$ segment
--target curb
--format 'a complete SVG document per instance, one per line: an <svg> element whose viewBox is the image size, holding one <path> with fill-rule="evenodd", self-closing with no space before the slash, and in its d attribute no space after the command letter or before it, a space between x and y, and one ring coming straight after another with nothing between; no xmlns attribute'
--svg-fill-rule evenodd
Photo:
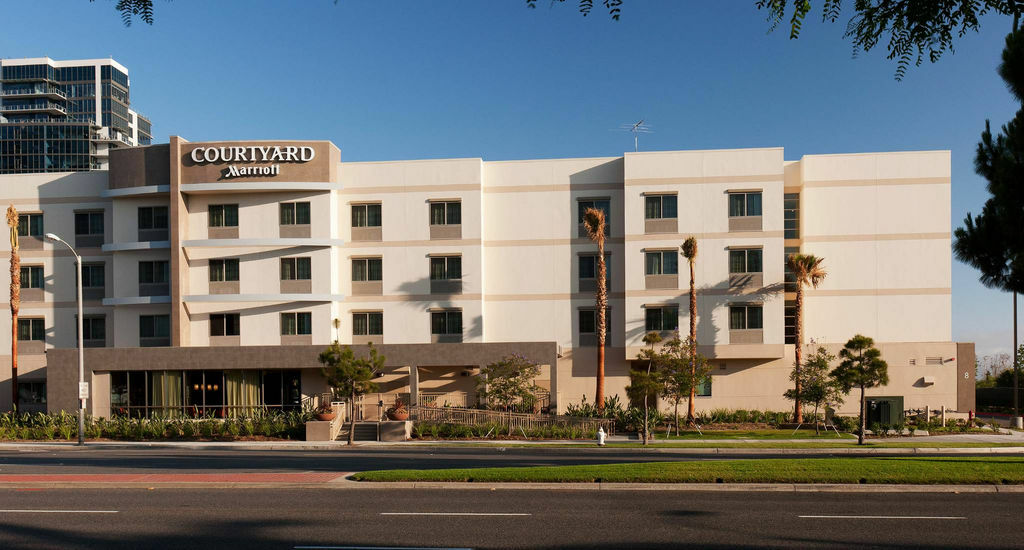
<svg viewBox="0 0 1024 550"><path fill-rule="evenodd" d="M855 493L1024 493L1024 485L924 485L870 484L801 484L779 483L591 483L497 483L475 482L359 482L347 480L338 482L331 482L330 485L348 489L400 489L503 490L569 490L592 491L630 491L733 492L812 492Z"/></svg>

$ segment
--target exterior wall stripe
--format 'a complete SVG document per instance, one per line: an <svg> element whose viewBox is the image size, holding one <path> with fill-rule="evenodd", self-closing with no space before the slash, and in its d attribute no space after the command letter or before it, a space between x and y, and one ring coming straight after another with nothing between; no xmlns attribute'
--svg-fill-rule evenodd
<svg viewBox="0 0 1024 550"><path fill-rule="evenodd" d="M890 288L888 289L806 289L805 292L810 296L877 296L912 295L951 295L953 289L949 288Z"/></svg>
<svg viewBox="0 0 1024 550"><path fill-rule="evenodd" d="M951 185L951 178L947 177L919 177L917 178L894 178L872 179L836 180L813 180L804 182L802 187L811 188L834 187L882 186L893 185Z"/></svg>
<svg viewBox="0 0 1024 550"><path fill-rule="evenodd" d="M742 182L759 183L777 183L785 181L783 173L777 173L775 174L751 175L719 176L704 176L682 177L660 178L637 178L625 180L625 186L660 185L703 184L728 183L738 183Z"/></svg>
<svg viewBox="0 0 1024 550"><path fill-rule="evenodd" d="M882 234L844 235L805 235L801 238L805 242L848 242L871 241L915 240L925 240L942 239L949 240L952 235L948 232L936 232L934 233L904 233Z"/></svg>

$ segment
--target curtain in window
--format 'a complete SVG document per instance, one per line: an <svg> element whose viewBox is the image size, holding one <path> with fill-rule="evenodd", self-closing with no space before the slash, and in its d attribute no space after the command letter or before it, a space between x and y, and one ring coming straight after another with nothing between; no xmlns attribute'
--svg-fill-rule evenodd
<svg viewBox="0 0 1024 550"><path fill-rule="evenodd" d="M655 219L662 218L662 203L661 201L662 197L658 196L649 196L645 198L645 219Z"/></svg>
<svg viewBox="0 0 1024 550"><path fill-rule="evenodd" d="M747 250L747 271L753 273L758 273L763 271L762 264L762 250Z"/></svg>
<svg viewBox="0 0 1024 550"><path fill-rule="evenodd" d="M677 218L677 196L673 195L666 195L662 197L662 218Z"/></svg>
<svg viewBox="0 0 1024 550"><path fill-rule="evenodd" d="M225 265L225 281L239 281L239 260L235 259L225 260L224 267Z"/></svg>
<svg viewBox="0 0 1024 550"><path fill-rule="evenodd" d="M674 251L668 251L663 254L664 272L666 274L678 274L678 260L679 254Z"/></svg>
<svg viewBox="0 0 1024 550"><path fill-rule="evenodd" d="M435 312L431 314L431 324L432 334L445 334L446 327L445 312Z"/></svg>
<svg viewBox="0 0 1024 550"><path fill-rule="evenodd" d="M459 256L447 258L447 279L461 279L462 274L461 265L461 257Z"/></svg>
<svg viewBox="0 0 1024 550"><path fill-rule="evenodd" d="M43 269L36 267L21 267L20 273L21 279L21 283L24 288L43 288Z"/></svg>
<svg viewBox="0 0 1024 550"><path fill-rule="evenodd" d="M282 203L280 206L280 225L291 225L295 224L295 214L294 203Z"/></svg>
<svg viewBox="0 0 1024 550"><path fill-rule="evenodd" d="M281 280L295 280L295 264L294 259L290 258L283 258L281 261ZM355 265L356 261L352 264Z"/></svg>
<svg viewBox="0 0 1024 550"><path fill-rule="evenodd" d="M382 259L378 258L367 260L368 272L368 280L373 281L382 281Z"/></svg>
<svg viewBox="0 0 1024 550"><path fill-rule="evenodd" d="M224 226L231 227L238 227L238 205L224 205L224 211L223 220Z"/></svg>
<svg viewBox="0 0 1024 550"><path fill-rule="evenodd" d="M759 306L750 306L746 308L747 310L747 328L752 329L763 329L763 308Z"/></svg>
<svg viewBox="0 0 1024 550"><path fill-rule="evenodd" d="M663 321L660 309L654 308L647 308L645 311L645 328L649 331L657 331L662 329L662 321Z"/></svg>
<svg viewBox="0 0 1024 550"><path fill-rule="evenodd" d="M431 280L442 280L446 279L446 265L445 258L441 257L432 257L430 263L430 276Z"/></svg>
<svg viewBox="0 0 1024 550"><path fill-rule="evenodd" d="M162 417L177 417L182 414L183 398L182 371L152 371L150 375L150 404L154 415Z"/></svg>
<svg viewBox="0 0 1024 550"><path fill-rule="evenodd" d="M430 203L430 225L443 225L445 222L445 203Z"/></svg>
<svg viewBox="0 0 1024 550"><path fill-rule="evenodd" d="M211 260L209 263L209 280L213 282L225 281L225 262L222 260Z"/></svg>
<svg viewBox="0 0 1024 550"><path fill-rule="evenodd" d="M208 223L210 227L220 227L224 226L224 207L219 205L211 205L209 209L209 219Z"/></svg>
<svg viewBox="0 0 1024 550"><path fill-rule="evenodd" d="M364 335L368 334L367 329L367 314L353 314L353 335ZM432 315L432 326L434 320Z"/></svg>
<svg viewBox="0 0 1024 550"><path fill-rule="evenodd" d="M746 329L746 308L742 306L730 307L730 330L741 330Z"/></svg>
<svg viewBox="0 0 1024 550"><path fill-rule="evenodd" d="M365 227L367 224L367 207L364 205L354 205L352 208L352 227Z"/></svg>
<svg viewBox="0 0 1024 550"><path fill-rule="evenodd" d="M455 202L457 203L446 203L446 223L452 225L457 225L461 224L461 203Z"/></svg>
<svg viewBox="0 0 1024 550"><path fill-rule="evenodd" d="M734 217L745 216L746 214L745 194L729 194L729 216Z"/></svg>
<svg viewBox="0 0 1024 550"><path fill-rule="evenodd" d="M762 216L762 193L750 193L746 195L747 216Z"/></svg>
<svg viewBox="0 0 1024 550"><path fill-rule="evenodd" d="M371 313L367 315L368 327L368 334L375 335L383 335L383 313Z"/></svg>
<svg viewBox="0 0 1024 550"><path fill-rule="evenodd" d="M646 275L656 275L662 273L662 254L659 252L646 253Z"/></svg>
<svg viewBox="0 0 1024 550"><path fill-rule="evenodd" d="M352 280L358 282L367 281L367 260L361 259L354 259L352 262Z"/></svg>
<svg viewBox="0 0 1024 550"><path fill-rule="evenodd" d="M295 224L306 225L310 224L310 203L306 202L295 203Z"/></svg>
<svg viewBox="0 0 1024 550"><path fill-rule="evenodd" d="M253 370L233 370L225 372L225 384L228 412L228 416L233 417L242 416L252 412L254 408L260 405L259 395L260 389L259 371Z"/></svg>
<svg viewBox="0 0 1024 550"><path fill-rule="evenodd" d="M367 225L373 227L380 227L382 224L381 204L374 204L372 205L367 205L366 212Z"/></svg>
<svg viewBox="0 0 1024 550"><path fill-rule="evenodd" d="M296 314L297 324L297 334L304 335L311 335L311 312L302 312Z"/></svg>
<svg viewBox="0 0 1024 550"><path fill-rule="evenodd" d="M298 280L311 280L311 259L308 257L296 258L296 275Z"/></svg>
<svg viewBox="0 0 1024 550"><path fill-rule="evenodd" d="M296 335L296 318L294 313L283 313L281 316L281 335Z"/></svg>
<svg viewBox="0 0 1024 550"><path fill-rule="evenodd" d="M729 250L729 273L746 273L746 251L740 250Z"/></svg>

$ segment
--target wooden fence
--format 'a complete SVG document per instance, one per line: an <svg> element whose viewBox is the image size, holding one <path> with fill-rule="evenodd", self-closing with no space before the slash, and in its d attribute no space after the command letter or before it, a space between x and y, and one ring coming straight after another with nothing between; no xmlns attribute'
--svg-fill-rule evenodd
<svg viewBox="0 0 1024 550"><path fill-rule="evenodd" d="M613 419L606 419L537 414L513 413L490 410L447 407L434 407L415 406L409 407L411 420L466 425L496 424L509 427L511 431L524 430L554 426L576 427L589 432L594 432L603 427L606 433L610 435L614 433L615 423Z"/></svg>

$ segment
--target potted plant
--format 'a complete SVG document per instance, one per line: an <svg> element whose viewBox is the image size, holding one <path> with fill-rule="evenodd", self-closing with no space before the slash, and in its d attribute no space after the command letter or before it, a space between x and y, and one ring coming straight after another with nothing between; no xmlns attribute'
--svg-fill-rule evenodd
<svg viewBox="0 0 1024 550"><path fill-rule="evenodd" d="M318 421L331 421L335 419L336 415L329 401L325 401L316 408L314 412Z"/></svg>
<svg viewBox="0 0 1024 550"><path fill-rule="evenodd" d="M409 413L408 409L404 403L400 398L397 397L393 405L387 409L386 413L389 419L393 421L404 421L409 419Z"/></svg>

